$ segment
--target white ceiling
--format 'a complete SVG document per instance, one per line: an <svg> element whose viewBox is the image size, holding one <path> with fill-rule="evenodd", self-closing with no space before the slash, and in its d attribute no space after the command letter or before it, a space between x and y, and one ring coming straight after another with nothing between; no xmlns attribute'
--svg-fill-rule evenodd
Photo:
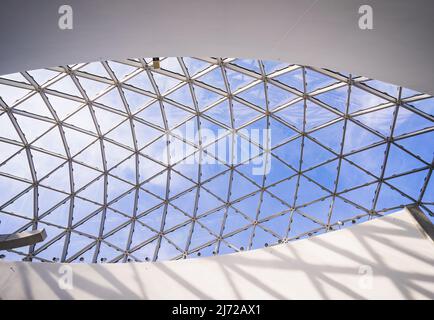
<svg viewBox="0 0 434 320"><path fill-rule="evenodd" d="M74 0L68 1L74 11L74 29L66 31L58 29L58 8L64 1L45 1L31 2L20 0L5 0L0 5L2 16L0 23L0 74L87 61L144 56L212 56L256 58L282 60L287 62L345 71L400 85L426 93L434 94L434 75L432 31L434 27L434 2L427 0L406 1L402 0L387 1L325 0L276 0L271 3L264 0L221 0L217 1L191 0L127 1L101 0L85 1ZM374 30L359 30L358 25L358 7L363 4L370 4L373 8Z"/></svg>

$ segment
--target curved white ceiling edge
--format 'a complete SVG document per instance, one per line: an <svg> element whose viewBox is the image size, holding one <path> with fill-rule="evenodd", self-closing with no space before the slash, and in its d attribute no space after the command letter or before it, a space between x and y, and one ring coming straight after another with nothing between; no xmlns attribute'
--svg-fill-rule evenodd
<svg viewBox="0 0 434 320"><path fill-rule="evenodd" d="M434 299L434 269L432 265L434 243L407 209L402 211L341 230L311 238L267 248L221 256L153 263L101 264L64 264L13 262L0 262L0 299L7 299Z"/></svg>
<svg viewBox="0 0 434 320"><path fill-rule="evenodd" d="M58 28L59 8L65 1L42 0L30 2L23 0L5 0L0 5L2 16L0 23L0 74L4 74L52 66L107 59L123 59L131 57L172 56L215 56L268 59L324 68L361 75L399 85L425 93L434 94L434 43L431 39L434 28L434 2L430 0L396 0L392 1L376 0L365 1L349 0L238 0L164 0L152 1L128 0L124 1L106 0L67 0L73 11L73 30L62 30ZM369 4L373 9L373 30L361 30L358 25L359 17L359 6Z"/></svg>

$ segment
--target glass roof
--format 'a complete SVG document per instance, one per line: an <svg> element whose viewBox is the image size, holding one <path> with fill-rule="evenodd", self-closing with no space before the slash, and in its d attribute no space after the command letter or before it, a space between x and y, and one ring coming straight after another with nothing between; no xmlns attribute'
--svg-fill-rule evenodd
<svg viewBox="0 0 434 320"><path fill-rule="evenodd" d="M432 177L434 146L434 97L408 89L359 76L322 69L270 61L227 58L161 58L161 68L154 69L151 57L120 61L103 61L36 70L0 76L0 234L46 228L47 240L35 245L2 252L7 260L79 262L121 262L178 259L237 252L295 240L338 229L394 211L405 205L416 203L430 216L434 211L434 181Z"/></svg>

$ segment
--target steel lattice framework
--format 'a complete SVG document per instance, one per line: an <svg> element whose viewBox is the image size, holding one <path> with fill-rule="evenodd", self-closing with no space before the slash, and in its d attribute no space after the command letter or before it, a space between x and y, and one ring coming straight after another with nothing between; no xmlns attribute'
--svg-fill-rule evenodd
<svg viewBox="0 0 434 320"><path fill-rule="evenodd" d="M429 95L362 77L317 68L268 61L225 58L161 58L161 69L152 68L152 59L139 58L122 61L92 62L0 76L0 233L46 228L48 236L43 243L7 252L6 258L13 260L79 262L104 262L151 261L234 252L307 237L378 216L410 204L417 204L432 217L434 209L434 184L431 178L434 165L434 99ZM237 139L246 140L254 152L248 160L236 160ZM246 134L253 128L270 129L269 146ZM268 174L252 175L252 161L260 157L267 158ZM229 159L221 159L215 148L222 140L228 143ZM192 139L180 133L188 124L197 129L198 137ZM184 158L174 158L170 150L181 145L186 151ZM204 128L220 133L212 140L201 135ZM189 156L198 160L191 164L183 163ZM213 164L202 161L204 157L215 160Z"/></svg>

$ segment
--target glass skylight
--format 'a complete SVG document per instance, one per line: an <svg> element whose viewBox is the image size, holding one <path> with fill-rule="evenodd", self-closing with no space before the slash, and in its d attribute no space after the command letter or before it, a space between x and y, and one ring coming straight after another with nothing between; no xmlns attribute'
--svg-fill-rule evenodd
<svg viewBox="0 0 434 320"><path fill-rule="evenodd" d="M338 229L394 211L405 205L417 203L431 217L434 211L434 181L432 177L434 146L434 97L408 89L359 76L342 74L329 70L270 61L226 58L161 58L161 69L153 69L151 57L125 60L85 63L0 76L0 234L45 228L48 235L44 242L2 253L7 260L74 262L120 262L168 260L237 252L295 240Z"/></svg>

